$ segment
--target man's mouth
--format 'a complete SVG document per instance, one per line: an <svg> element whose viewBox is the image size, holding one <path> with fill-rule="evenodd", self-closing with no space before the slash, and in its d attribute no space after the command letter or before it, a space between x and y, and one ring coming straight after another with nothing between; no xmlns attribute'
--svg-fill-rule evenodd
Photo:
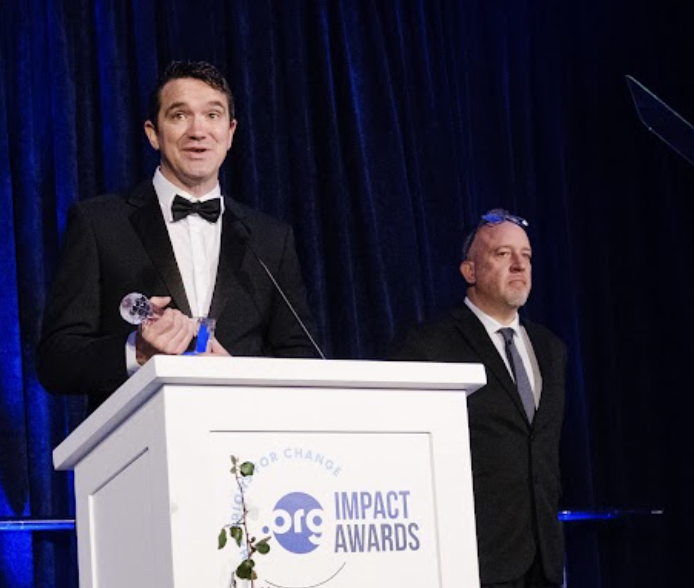
<svg viewBox="0 0 694 588"><path fill-rule="evenodd" d="M210 151L209 149L200 147L192 147L183 149L183 153L190 158L195 159L199 159L205 157Z"/></svg>

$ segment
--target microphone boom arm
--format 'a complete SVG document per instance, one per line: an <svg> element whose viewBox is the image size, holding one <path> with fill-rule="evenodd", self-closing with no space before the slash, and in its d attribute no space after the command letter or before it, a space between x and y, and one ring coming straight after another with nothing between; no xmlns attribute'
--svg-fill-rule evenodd
<svg viewBox="0 0 694 588"><path fill-rule="evenodd" d="M231 214L234 218L237 231L241 239L268 276L277 292L280 294L286 306L290 311L304 333L322 360L327 358L326 357L317 343L300 317L270 270L257 253L250 242L250 230L246 224L237 216L230 211L225 211L225 214Z"/></svg>
<svg viewBox="0 0 694 588"><path fill-rule="evenodd" d="M287 307L291 312L303 331L310 341L314 348L318 353L322 359L326 359L324 354L312 336L282 289L279 285L272 273L263 261L256 253L249 243L247 243L249 249L263 269L284 301Z"/></svg>

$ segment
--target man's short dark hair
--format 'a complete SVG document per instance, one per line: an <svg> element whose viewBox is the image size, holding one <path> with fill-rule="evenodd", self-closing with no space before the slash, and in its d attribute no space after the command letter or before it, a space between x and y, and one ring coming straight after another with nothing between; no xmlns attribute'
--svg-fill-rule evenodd
<svg viewBox="0 0 694 588"><path fill-rule="evenodd" d="M226 95L228 102L228 110L231 121L235 118L234 98L228 82L218 69L209 63L202 61L173 61L167 66L158 79L157 84L150 96L149 109L149 121L156 127L159 112L161 108L161 95L163 87L170 81L178 79L192 78L203 82Z"/></svg>

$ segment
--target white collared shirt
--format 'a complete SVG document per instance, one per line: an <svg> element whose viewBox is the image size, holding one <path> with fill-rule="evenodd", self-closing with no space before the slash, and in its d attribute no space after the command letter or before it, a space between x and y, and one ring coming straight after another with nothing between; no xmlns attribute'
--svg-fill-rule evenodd
<svg viewBox="0 0 694 588"><path fill-rule="evenodd" d="M202 202L221 197L221 190L219 184L210 192L199 198L195 198L168 181L157 168L153 182L174 252L177 264L183 280L186 294L193 316L207 316L210 306L217 273L221 241L222 222L210 223L196 214L192 214L174 223L171 208L174 197L177 195L189 200ZM224 204L222 198L222 215L224 211Z"/></svg>
<svg viewBox="0 0 694 588"><path fill-rule="evenodd" d="M192 315L202 317L208 314L216 281L221 244L222 222L210 223L196 214L192 214L174 223L171 207L174 197L178 195L192 201L205 201L221 197L221 189L218 183L211 192L199 198L194 197L176 186L166 179L158 167L153 179L153 183L172 246L177 264L181 275ZM126 343L126 365L129 376L135 373L141 366L137 363L135 346L136 332L132 332ZM224 212L224 201L222 197L221 206L222 215ZM149 295L156 296L164 293L153 292Z"/></svg>
<svg viewBox="0 0 694 588"><path fill-rule="evenodd" d="M513 373L506 352L504 339L499 330L503 328L512 328L516 334L514 341L529 378L535 399L536 409L539 404L542 387L542 378L536 356L526 330L520 323L518 313L510 324L506 325L502 324L478 308L467 296L465 303L481 322L504 362L513 380Z"/></svg>

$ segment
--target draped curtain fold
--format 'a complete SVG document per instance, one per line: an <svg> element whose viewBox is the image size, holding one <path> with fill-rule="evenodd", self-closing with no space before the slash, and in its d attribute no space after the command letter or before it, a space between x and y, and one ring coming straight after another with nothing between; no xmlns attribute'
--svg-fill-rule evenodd
<svg viewBox="0 0 694 588"><path fill-rule="evenodd" d="M556 331L568 344L570 356L566 427L562 449L566 507L665 506L663 522L569 529L568 586L656 586L681 577L686 553L674 538L688 530L694 481L690 473L688 347L692 319L687 311L694 233L684 209L694 181L693 169L639 125L622 78L630 73L669 98L684 115L694 119L694 95L687 81L693 40L688 28L694 9L676 2L660 9L646 0L570 3L522 0L25 0L0 2L0 325L0 517L72 517L71 481L67 474L52 472L51 451L84 417L83 399L50 396L37 384L33 361L44 302L56 266L68 207L75 201L131 186L154 171L157 161L143 134L150 90L162 66L172 59L208 59L226 73L236 96L239 127L221 180L229 195L292 223L322 345L333 358L383 358L389 340L407 325L462 301L464 286L458 270L463 235L489 207L503 206L529 219L534 247L534 289L526 313ZM75 541L69 533L0 533L0 587L76 587ZM659 547L650 549L649 537L658 537Z"/></svg>

